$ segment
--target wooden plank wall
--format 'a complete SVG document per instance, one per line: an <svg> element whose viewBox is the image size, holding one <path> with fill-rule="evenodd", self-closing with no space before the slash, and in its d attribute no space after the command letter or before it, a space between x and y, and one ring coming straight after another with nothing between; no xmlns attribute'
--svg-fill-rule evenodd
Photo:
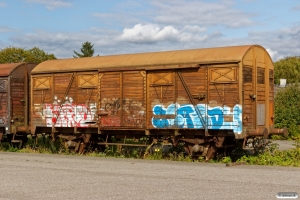
<svg viewBox="0 0 300 200"><path fill-rule="evenodd" d="M145 124L146 110L145 111L146 104L145 89L146 73L142 71L130 71L126 72L108 72L99 74L100 80L100 111L108 114L101 117L101 127L110 127L137 128L144 128Z"/></svg>
<svg viewBox="0 0 300 200"><path fill-rule="evenodd" d="M225 67L219 66L221 67L210 67L209 70L210 75L208 92L208 104L211 106L218 105L223 106L227 106L232 108L237 104L239 103L238 88L238 81L239 79L237 71L238 71L236 67Z"/></svg>
<svg viewBox="0 0 300 200"><path fill-rule="evenodd" d="M122 104L121 106L123 111L122 112L122 126L129 127L145 128L145 121L146 113L145 106L146 108L145 87L145 76L146 76L145 72L136 71L132 71L130 72L123 72L122 82Z"/></svg>
<svg viewBox="0 0 300 200"><path fill-rule="evenodd" d="M244 117L243 124L245 127L253 127L254 125L254 119L255 119L253 115L254 115L253 108L254 110L254 101L251 100L250 95L254 94L254 86L255 86L253 82L255 80L254 77L254 71L252 66L244 66L243 69L243 92L244 90L243 97L243 113Z"/></svg>
<svg viewBox="0 0 300 200"><path fill-rule="evenodd" d="M122 73L118 72L109 72L105 73L101 73L99 74L100 80L100 110L107 113L107 115L101 117L101 126L104 127L108 127L121 126L121 122L122 110L121 112L122 97L121 93L122 87L121 82L122 84Z"/></svg>
<svg viewBox="0 0 300 200"><path fill-rule="evenodd" d="M8 117L8 93L6 92L0 92L0 126L4 126L8 124L7 115Z"/></svg>
<svg viewBox="0 0 300 200"><path fill-rule="evenodd" d="M209 72L208 97L207 102L208 100L207 114L212 124L213 129L217 129L222 128L232 129L231 123L234 121L234 108L239 102L239 89L238 82L239 84L238 68L234 66L232 67L228 66L228 67L222 65L218 67L214 66L209 67ZM225 115L225 111L227 112Z"/></svg>
<svg viewBox="0 0 300 200"><path fill-rule="evenodd" d="M46 109L45 104L52 104L53 102L53 98L52 91L53 93L52 80L52 75L50 74L51 75L41 76L36 76L31 79L32 88L31 91L32 95L31 98L32 103L31 105L32 107L30 117L31 115L31 125L35 127L38 126L52 126L52 121L50 124L49 120L47 125L46 118L52 118L52 112L48 112ZM35 87L39 84L36 80L41 77L45 77L49 78L50 87L46 89L36 89Z"/></svg>
<svg viewBox="0 0 300 200"><path fill-rule="evenodd" d="M270 116L269 120L269 124L272 125L274 124L274 94L275 96L274 89L274 72L271 68L269 71L269 116Z"/></svg>
<svg viewBox="0 0 300 200"><path fill-rule="evenodd" d="M96 116L98 100L98 82L85 87L80 87L78 84L78 79L80 74L74 73L60 73L56 74L51 74L40 76L33 76L33 89L32 106L33 104L32 123L33 126L42 126L52 127L52 125L59 127L88 127L90 122L96 122L97 114ZM35 79L43 79L47 78L51 79L49 83L45 81L45 85L41 84L42 81L35 82ZM35 83L39 88L35 89Z"/></svg>
<svg viewBox="0 0 300 200"><path fill-rule="evenodd" d="M176 94L175 87L176 82L175 79L175 74L174 70L162 70L158 71L152 71L147 73L147 124L147 128L153 128L152 122L152 118L160 116L165 114L165 110L167 109L169 105L176 103L176 97L175 99ZM164 122L160 122L160 128L173 128L168 125L169 124L164 124ZM162 120L165 121L167 120Z"/></svg>
<svg viewBox="0 0 300 200"><path fill-rule="evenodd" d="M194 100L196 104L201 103L206 103L206 98L201 100L197 99L196 100L196 96L203 95L207 96L207 90L206 92L207 86L207 72L206 68L200 68L198 69L189 69L181 70L182 72L182 76L191 94L194 98ZM176 94L177 92L176 98L176 102L180 104L192 104L192 103L189 98L187 92L184 88L182 83L177 74L176 76L177 89Z"/></svg>
<svg viewBox="0 0 300 200"><path fill-rule="evenodd" d="M25 118L25 108L20 101L22 99L24 99L24 93L25 95L24 86L24 76L23 78L19 77L21 78L11 78L11 87L10 85L11 93L11 111L12 115L11 118L14 119L14 124L17 126L24 126Z"/></svg>
<svg viewBox="0 0 300 200"><path fill-rule="evenodd" d="M257 113L256 120L257 120L256 125L264 127L266 123L266 115L265 94L266 96L265 89L265 68L257 67L257 91L256 104L257 102L256 113Z"/></svg>

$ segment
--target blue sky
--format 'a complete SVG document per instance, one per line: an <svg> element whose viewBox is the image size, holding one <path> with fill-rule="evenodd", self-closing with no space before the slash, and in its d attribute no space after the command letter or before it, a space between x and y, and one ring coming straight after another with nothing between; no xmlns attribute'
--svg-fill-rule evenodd
<svg viewBox="0 0 300 200"><path fill-rule="evenodd" d="M296 0L186 0L86 0L0 0L0 49L11 46L29 49L33 47L37 47L49 53L53 53L57 58L68 58L74 55L73 50L79 52L83 42L89 41L94 45L95 55L104 55L158 51L239 45L252 44L260 44L268 50L274 61L289 56L300 56L300 1Z"/></svg>

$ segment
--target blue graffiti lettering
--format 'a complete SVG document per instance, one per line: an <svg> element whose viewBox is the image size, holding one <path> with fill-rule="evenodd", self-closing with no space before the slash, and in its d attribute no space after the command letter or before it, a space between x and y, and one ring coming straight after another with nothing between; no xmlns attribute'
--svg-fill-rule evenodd
<svg viewBox="0 0 300 200"><path fill-rule="evenodd" d="M198 104L197 107L201 114L201 116L198 115L196 111L194 106L190 104L185 105L181 105L177 104L171 104L166 108L162 105L155 105L153 108L153 112L152 125L156 128L192 128L199 129L204 128L202 121L207 125L208 129L223 129L232 130L238 134L242 132L242 107L239 105L235 105L232 109L228 106L220 107L222 106L211 107L205 104ZM164 118L163 115L174 115L174 118ZM233 120L225 120L225 116L229 116L229 119Z"/></svg>

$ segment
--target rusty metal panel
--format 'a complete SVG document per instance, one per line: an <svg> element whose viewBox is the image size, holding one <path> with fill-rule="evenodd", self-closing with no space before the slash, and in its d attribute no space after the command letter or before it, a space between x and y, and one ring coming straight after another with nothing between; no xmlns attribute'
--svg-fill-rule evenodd
<svg viewBox="0 0 300 200"><path fill-rule="evenodd" d="M228 83L229 82L235 82L237 79L237 68L235 67L229 67L231 68L225 67L221 67L217 68L210 68L209 70L210 78L210 82L220 83L224 82Z"/></svg>
<svg viewBox="0 0 300 200"><path fill-rule="evenodd" d="M0 76L8 76L18 67L25 64L26 63L8 63L6 64L0 64Z"/></svg>
<svg viewBox="0 0 300 200"><path fill-rule="evenodd" d="M32 85L33 83L33 89L36 90L41 90L50 89L51 87L51 80L52 82L51 78L53 77L49 76L40 76L42 77L37 77L33 78L32 83L33 81Z"/></svg>
<svg viewBox="0 0 300 200"><path fill-rule="evenodd" d="M114 71L114 67L118 69L122 66L122 70L126 70L128 68L131 70L147 70L147 68L152 69L154 66L162 70L166 66L173 65L180 68L181 64L185 69L187 64L193 65L194 64L223 63L236 62L240 62L248 51L252 48L264 49L260 46L256 45L246 45L244 46L237 46L213 48L196 49L158 52L131 54L104 56L100 56L84 58L62 59L45 61L39 64L32 72L34 74L55 72L78 71L104 70L105 71L109 70Z"/></svg>
<svg viewBox="0 0 300 200"><path fill-rule="evenodd" d="M81 88L96 88L98 85L98 75L96 74L82 74L78 75L78 87Z"/></svg>
<svg viewBox="0 0 300 200"><path fill-rule="evenodd" d="M168 73L163 72L161 73L151 73L151 83L149 83L153 86L158 86L169 85L173 85L174 81L174 76L172 72L166 72Z"/></svg>

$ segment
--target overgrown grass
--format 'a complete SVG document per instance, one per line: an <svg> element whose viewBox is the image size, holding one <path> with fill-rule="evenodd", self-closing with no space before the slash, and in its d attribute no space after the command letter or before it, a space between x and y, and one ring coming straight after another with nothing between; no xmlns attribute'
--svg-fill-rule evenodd
<svg viewBox="0 0 300 200"><path fill-rule="evenodd" d="M141 148L122 146L120 143L120 146L109 146L103 151L99 151L99 149L95 149L84 154L85 156L102 157L129 158L140 159L157 160L181 161L186 162L204 162L206 158L202 157L195 159L185 153L183 146L180 145L176 147L158 145L154 145L151 147L139 147ZM244 162L251 165L267 165L290 166L300 166L300 139L294 142L295 149L279 151L277 144L272 144L262 153L258 154L254 154L248 151L243 150L240 148L235 149L230 156L222 154L217 154L214 159L207 161L213 163L221 163ZM12 152L35 153L54 154L73 155L77 155L79 154L65 147L60 140L53 142L47 137L39 137L36 142L30 137L25 147L23 148L12 146L8 143L0 143L0 151Z"/></svg>
<svg viewBox="0 0 300 200"><path fill-rule="evenodd" d="M6 142L0 144L0 151L11 152L33 153L37 153L56 154L70 154L71 152L61 144L64 144L59 140L53 142L47 137L37 137L37 139L33 139L30 137L27 142L25 146L26 147L20 148L22 144L12 145Z"/></svg>
<svg viewBox="0 0 300 200"><path fill-rule="evenodd" d="M294 144L295 148L287 150L279 150L277 144L273 144L268 148L266 149L264 153L256 155L245 155L241 157L238 161L245 162L249 164L262 165L269 165L288 166L292 166L299 167L300 165L300 144L299 140L294 142L296 143Z"/></svg>

